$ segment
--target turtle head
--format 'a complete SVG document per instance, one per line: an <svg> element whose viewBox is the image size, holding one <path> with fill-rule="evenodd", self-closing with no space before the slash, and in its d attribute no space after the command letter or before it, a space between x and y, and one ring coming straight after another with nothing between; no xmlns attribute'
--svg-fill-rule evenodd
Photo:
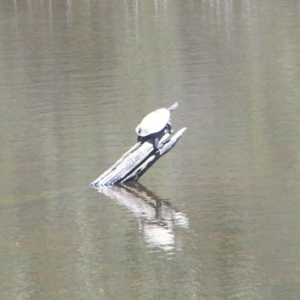
<svg viewBox="0 0 300 300"><path fill-rule="evenodd" d="M175 103L167 109L170 111L173 111L174 110L178 107L178 103L177 102Z"/></svg>

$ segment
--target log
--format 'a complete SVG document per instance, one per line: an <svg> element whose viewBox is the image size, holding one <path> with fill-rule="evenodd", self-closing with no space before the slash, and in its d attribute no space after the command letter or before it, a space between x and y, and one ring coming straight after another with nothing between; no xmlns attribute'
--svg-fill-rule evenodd
<svg viewBox="0 0 300 300"><path fill-rule="evenodd" d="M137 143L130 149L112 166L102 174L95 180L90 184L91 187L98 188L102 186L110 186L115 184L120 183L131 181L137 181L157 160L172 149L183 134L186 128L182 128L168 141L164 144L163 148L158 150L154 148L152 138L151 138L143 143ZM161 138L164 139L165 137Z"/></svg>

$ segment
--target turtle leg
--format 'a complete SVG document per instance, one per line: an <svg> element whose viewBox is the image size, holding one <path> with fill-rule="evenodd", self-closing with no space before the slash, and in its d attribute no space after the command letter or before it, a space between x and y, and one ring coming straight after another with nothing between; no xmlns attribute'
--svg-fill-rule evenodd
<svg viewBox="0 0 300 300"><path fill-rule="evenodd" d="M166 126L168 127L168 130L170 134L173 134L174 130L172 129L172 125L170 121L168 121Z"/></svg>
<svg viewBox="0 0 300 300"><path fill-rule="evenodd" d="M154 139L154 147L159 150L163 148L164 144L159 141L159 137L157 135Z"/></svg>
<svg viewBox="0 0 300 300"><path fill-rule="evenodd" d="M138 136L137 139L137 143L142 143L143 142L143 138L140 136Z"/></svg>

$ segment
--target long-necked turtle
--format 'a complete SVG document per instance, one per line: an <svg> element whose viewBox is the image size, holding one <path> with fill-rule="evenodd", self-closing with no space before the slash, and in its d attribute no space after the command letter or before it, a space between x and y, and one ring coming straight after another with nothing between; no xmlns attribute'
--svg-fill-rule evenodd
<svg viewBox="0 0 300 300"><path fill-rule="evenodd" d="M138 142L142 143L150 138L154 139L153 140L153 144L156 149L161 149L164 144L160 140L166 132L172 133L172 126L170 120L170 112L176 109L179 103L175 103L168 108L161 108L152 112L145 116L141 122L136 128L136 132L138 136Z"/></svg>

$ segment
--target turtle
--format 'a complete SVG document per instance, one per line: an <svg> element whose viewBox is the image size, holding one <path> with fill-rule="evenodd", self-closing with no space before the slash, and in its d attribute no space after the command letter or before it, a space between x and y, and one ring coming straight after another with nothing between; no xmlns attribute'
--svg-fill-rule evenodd
<svg viewBox="0 0 300 300"><path fill-rule="evenodd" d="M141 122L136 128L136 132L138 136L137 141L142 143L152 137L153 144L156 149L161 149L165 144L160 140L166 133L173 134L172 126L170 120L170 112L176 109L178 105L177 101L171 106L167 109L168 108L161 108L154 111L145 116Z"/></svg>

